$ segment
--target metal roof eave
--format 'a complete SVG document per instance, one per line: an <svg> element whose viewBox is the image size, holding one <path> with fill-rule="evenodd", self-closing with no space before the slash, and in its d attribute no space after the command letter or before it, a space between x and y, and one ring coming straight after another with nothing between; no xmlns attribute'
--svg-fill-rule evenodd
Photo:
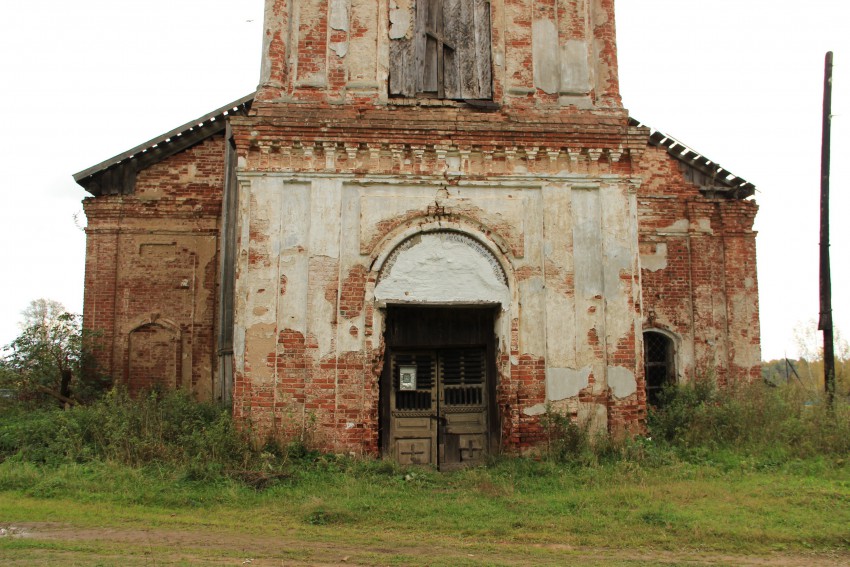
<svg viewBox="0 0 850 567"><path fill-rule="evenodd" d="M74 180L88 190L86 186L86 181L109 169L132 160L137 160L149 153L158 149L162 150L158 158L162 159L175 152L168 151L169 145L173 144L175 148L185 149L181 143L184 137L192 139L192 144L197 143L210 136L220 132L226 127L224 118L236 113L242 114L246 113L254 99L255 94L251 93L237 100L137 146L131 149L77 173L73 175ZM197 132L200 128L204 133Z"/></svg>
<svg viewBox="0 0 850 567"><path fill-rule="evenodd" d="M756 191L755 185L738 176L731 173L717 163L707 158L680 141L645 124L630 116L629 125L633 127L644 127L650 130L649 144L653 146L665 148L669 155L683 163L701 172L722 187L727 188L727 192L734 198L743 199L753 196ZM707 190L717 193L717 186L706 187Z"/></svg>
<svg viewBox="0 0 850 567"><path fill-rule="evenodd" d="M129 150L73 175L74 181L94 194L100 193L93 178L107 171L132 160L141 161L143 157L149 157L149 163L143 163L141 168L132 167L132 176L136 172L224 130L226 117L236 113L245 115L253 102L256 93L252 93L235 101L137 146ZM753 184L727 171L717 163L710 160L674 138L640 122L631 116L628 124L633 127L647 127L650 131L649 144L658 147L664 147L669 155L704 174L722 187L727 188L732 197L743 199L752 196L756 189ZM716 186L707 189L717 190Z"/></svg>

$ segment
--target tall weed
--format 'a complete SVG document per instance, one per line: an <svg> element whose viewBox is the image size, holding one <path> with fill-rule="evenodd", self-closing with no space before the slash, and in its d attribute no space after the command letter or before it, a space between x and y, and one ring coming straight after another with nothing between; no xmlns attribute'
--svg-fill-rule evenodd
<svg viewBox="0 0 850 567"><path fill-rule="evenodd" d="M648 427L650 435L675 447L686 449L726 450L774 457L778 459L811 457L817 455L840 455L850 453L850 404L845 400L837 400L833 408L828 408L822 397L793 384L779 387L769 387L762 383L752 383L732 385L722 390L717 389L711 380L703 379L667 390L663 395L661 408L650 410Z"/></svg>
<svg viewBox="0 0 850 567"><path fill-rule="evenodd" d="M244 467L254 457L248 441L235 427L227 411L215 405L198 403L181 393L152 393L140 398L131 398L124 390L116 389L91 405L75 407L67 411L55 410L42 410L9 414L0 419L0 459L15 458L23 461L53 465L70 462L109 461L135 467L155 463L173 465L184 468L192 474L201 476L228 468Z"/></svg>
<svg viewBox="0 0 850 567"><path fill-rule="evenodd" d="M388 462L369 463L311 451L303 442L258 444L235 426L228 412L220 406L195 402L182 392L156 393L133 399L124 390L116 389L91 405L74 407L68 410L29 408L9 403L0 408L0 459L40 465L57 466L72 463L112 463L132 467L163 466L191 480L209 480L228 475L256 487L264 487L283 479L303 480L316 471L336 470L391 477L400 475L399 468ZM618 439L573 416L549 408L540 421L546 444L540 447L543 459L556 466L562 464L589 467L615 462L627 467L668 465L682 460L709 461L736 468L743 460L761 467L816 457L843 458L850 454L850 404L842 398L831 411L821 399L794 384L773 389L761 384L741 384L718 391L711 380L700 380L665 391L661 409L650 410L647 435Z"/></svg>

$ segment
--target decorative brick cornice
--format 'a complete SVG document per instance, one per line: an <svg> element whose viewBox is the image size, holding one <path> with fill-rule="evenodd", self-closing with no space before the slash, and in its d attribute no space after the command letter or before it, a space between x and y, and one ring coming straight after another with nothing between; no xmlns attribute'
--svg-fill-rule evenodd
<svg viewBox="0 0 850 567"><path fill-rule="evenodd" d="M416 144L392 142L313 141L301 140L255 141L239 148L243 171L296 172L345 172L379 174L399 173L418 174L452 174L461 175L535 173L550 175L562 173L587 173L592 172L630 174L629 150L621 148L583 148L558 145L510 145L489 143L473 144Z"/></svg>

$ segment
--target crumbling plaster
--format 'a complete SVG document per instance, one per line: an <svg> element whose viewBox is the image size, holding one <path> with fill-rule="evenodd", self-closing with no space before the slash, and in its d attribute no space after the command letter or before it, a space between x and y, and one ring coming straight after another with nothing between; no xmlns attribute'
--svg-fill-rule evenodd
<svg viewBox="0 0 850 567"><path fill-rule="evenodd" d="M141 323L170 319L180 342L180 383L206 398L231 389L215 386L216 318L216 286L229 290L229 274L216 271L223 236L229 246L219 261L230 262L229 231L221 232L222 191L238 195L236 238L233 408L236 419L256 425L258 434L301 434L313 418L318 423L314 441L323 447L375 453L378 449L378 378L384 365L384 307L394 304L500 304L495 316L497 394L504 445L527 449L542 441L539 416L550 406L600 428L639 427L646 414L641 345L643 329L659 329L674 338L680 377L715 371L719 384L731 377L757 377L760 358L753 202L699 190L696 174L662 146L648 145L649 129L630 126L618 92L613 0L491 0L492 105L421 97L393 98L387 93L390 47L413 35L413 0L267 0L261 84L249 113L226 117L236 156L236 188L225 183L230 146L220 133L136 173L135 194L103 194L88 200L85 326L101 330L108 347L99 353L104 366L120 374L127 366L128 334ZM433 238L448 231L473 240L469 247ZM450 278L468 283L457 289L445 284ZM419 243L389 262L406 243Z"/></svg>
<svg viewBox="0 0 850 567"><path fill-rule="evenodd" d="M365 353L380 346L383 321L382 306L390 303L465 304L498 303L504 313L497 319L498 350L502 353L516 353L499 366L501 381L513 384L522 360L546 360L544 399L555 401L578 396L584 389L602 396L610 386L619 399L634 394L637 382L633 371L613 363L618 343L628 340L638 322L635 306L637 251L629 239L635 229L632 181L612 176L596 179L574 176L560 181L532 176L461 181L449 186L439 177L407 176L404 182L389 184L383 179L354 176L243 172L240 211L242 241L237 280L237 322L246 329L245 338L236 340L238 370L250 369L254 383L277 385L280 364L269 362L286 355L287 347L276 339L284 331L294 331L315 349L316 360L337 359L346 353ZM352 315L340 307L347 290L347 274L359 270L370 273L358 290L366 297L362 308ZM442 237L447 229L482 244L479 250L457 239ZM365 371L358 379L364 387L378 378ZM526 415L535 415L535 405L522 408ZM409 243L401 253L392 254L403 242ZM339 222L315 224L317 220L330 218ZM502 282L494 264L506 273Z"/></svg>
<svg viewBox="0 0 850 567"><path fill-rule="evenodd" d="M305 98L322 98L329 101L357 100L363 97L387 103L390 42L413 38L415 0L266 0L266 24L260 100L292 101ZM490 0L490 13L493 92L502 105L524 107L530 103L550 107L569 106L583 109L620 106L618 88L613 22L613 3L609 0L557 0L551 4L536 4L528 0Z"/></svg>
<svg viewBox="0 0 850 567"><path fill-rule="evenodd" d="M498 304L505 310L510 306L510 292L497 260L472 243L464 241L461 233L443 232L421 234L415 242L395 256L393 266L387 266L374 292L376 301L380 304L394 303L439 304ZM494 269L494 262L498 270Z"/></svg>

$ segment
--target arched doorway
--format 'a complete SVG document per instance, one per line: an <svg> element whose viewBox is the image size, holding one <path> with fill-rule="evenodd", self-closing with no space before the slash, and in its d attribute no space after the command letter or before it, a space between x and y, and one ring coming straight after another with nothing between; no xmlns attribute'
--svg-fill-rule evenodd
<svg viewBox="0 0 850 567"><path fill-rule="evenodd" d="M134 394L153 389L173 390L180 386L181 372L181 343L179 329L154 322L144 324L132 330L128 338L127 361L127 389Z"/></svg>
<svg viewBox="0 0 850 567"><path fill-rule="evenodd" d="M675 345L673 339L661 332L650 330L643 333L644 347L644 353L647 399L647 403L653 406L657 406L663 401L661 395L664 388L676 382L675 353Z"/></svg>
<svg viewBox="0 0 850 567"><path fill-rule="evenodd" d="M495 320L511 300L507 279L499 261L483 243L463 233L443 230L418 234L404 241L390 254L382 267L375 291L376 301L386 306L385 333L386 354L380 389L380 432L382 452L403 464L430 464L446 470L480 463L499 446L499 418L496 400L496 353Z"/></svg>

